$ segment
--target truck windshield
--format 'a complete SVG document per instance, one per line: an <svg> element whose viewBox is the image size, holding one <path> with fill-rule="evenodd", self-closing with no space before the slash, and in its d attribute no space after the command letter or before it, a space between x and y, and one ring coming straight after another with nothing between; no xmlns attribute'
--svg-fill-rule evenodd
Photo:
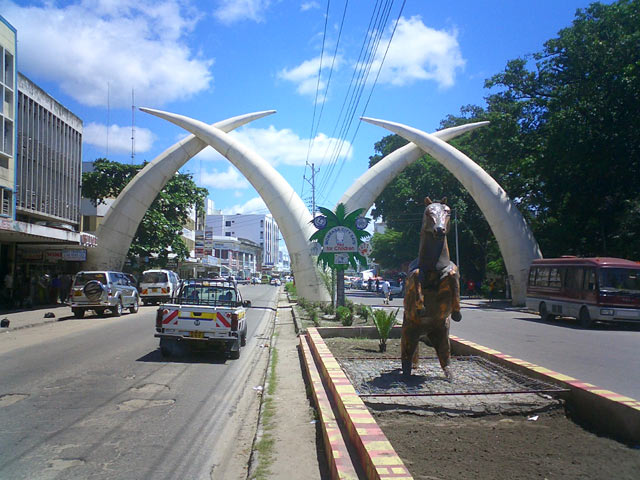
<svg viewBox="0 0 640 480"><path fill-rule="evenodd" d="M622 290L640 293L640 269L614 268L601 268L599 276L600 289L607 290Z"/></svg>
<svg viewBox="0 0 640 480"><path fill-rule="evenodd" d="M142 283L164 283L168 282L168 278L166 272L146 272L143 274Z"/></svg>
<svg viewBox="0 0 640 480"><path fill-rule="evenodd" d="M205 282L203 283L189 283L184 285L181 292L179 300L179 304L207 305L210 306L235 306L238 300L235 289L231 285L218 284Z"/></svg>

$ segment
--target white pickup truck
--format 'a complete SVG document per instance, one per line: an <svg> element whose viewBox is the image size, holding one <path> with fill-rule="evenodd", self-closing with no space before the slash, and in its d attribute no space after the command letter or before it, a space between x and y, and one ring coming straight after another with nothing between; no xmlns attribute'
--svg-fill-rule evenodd
<svg viewBox="0 0 640 480"><path fill-rule="evenodd" d="M245 345L247 333L246 308L251 306L251 301L243 301L241 294L234 283L223 279L192 279L183 281L178 294L170 303L160 305L157 312L155 337L160 338L160 348L162 356L170 356L179 344L198 349L208 349L214 347L223 347L232 360L240 357L240 347Z"/></svg>

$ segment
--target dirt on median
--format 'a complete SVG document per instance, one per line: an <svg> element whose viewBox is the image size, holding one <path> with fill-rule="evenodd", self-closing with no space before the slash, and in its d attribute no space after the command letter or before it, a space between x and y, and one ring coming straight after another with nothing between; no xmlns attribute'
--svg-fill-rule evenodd
<svg viewBox="0 0 640 480"><path fill-rule="evenodd" d="M521 405L514 409L505 404L504 413L497 413L495 408L484 413L478 408L460 409L437 408L438 398L420 407L394 404L387 399L383 402L366 402L379 425L412 474L417 479L529 479L637 479L640 471L640 450L590 432L568 418L561 402L556 402L556 409L548 403L544 408L529 412ZM335 357L375 357L398 358L400 354L400 340L388 339L386 354L379 354L377 339L326 338L325 342ZM420 356L433 356L436 352L424 345L420 345ZM467 401L473 403L475 398L466 396Z"/></svg>

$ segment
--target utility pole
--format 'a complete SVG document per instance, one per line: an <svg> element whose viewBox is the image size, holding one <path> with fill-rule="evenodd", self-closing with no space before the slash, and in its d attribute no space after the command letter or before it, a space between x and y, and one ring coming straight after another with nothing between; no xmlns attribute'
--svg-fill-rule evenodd
<svg viewBox="0 0 640 480"><path fill-rule="evenodd" d="M311 168L311 178L310 180L304 176L304 180L308 182L311 186L312 190L312 218L315 218L316 207L315 196L315 174L319 172L319 169L315 170L315 164L306 162L306 165Z"/></svg>

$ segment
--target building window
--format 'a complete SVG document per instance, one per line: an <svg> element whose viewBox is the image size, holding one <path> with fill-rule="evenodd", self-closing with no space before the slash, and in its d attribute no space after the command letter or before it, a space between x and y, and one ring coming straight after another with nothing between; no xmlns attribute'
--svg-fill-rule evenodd
<svg viewBox="0 0 640 480"><path fill-rule="evenodd" d="M12 200L13 196L11 190L2 188L0 190L0 214L3 216L12 216Z"/></svg>
<svg viewBox="0 0 640 480"><path fill-rule="evenodd" d="M231 232L227 232L226 231L225 236L230 237L231 237Z"/></svg>
<svg viewBox="0 0 640 480"><path fill-rule="evenodd" d="M226 227L230 227L232 222L230 221L225 221L225 225Z"/></svg>

